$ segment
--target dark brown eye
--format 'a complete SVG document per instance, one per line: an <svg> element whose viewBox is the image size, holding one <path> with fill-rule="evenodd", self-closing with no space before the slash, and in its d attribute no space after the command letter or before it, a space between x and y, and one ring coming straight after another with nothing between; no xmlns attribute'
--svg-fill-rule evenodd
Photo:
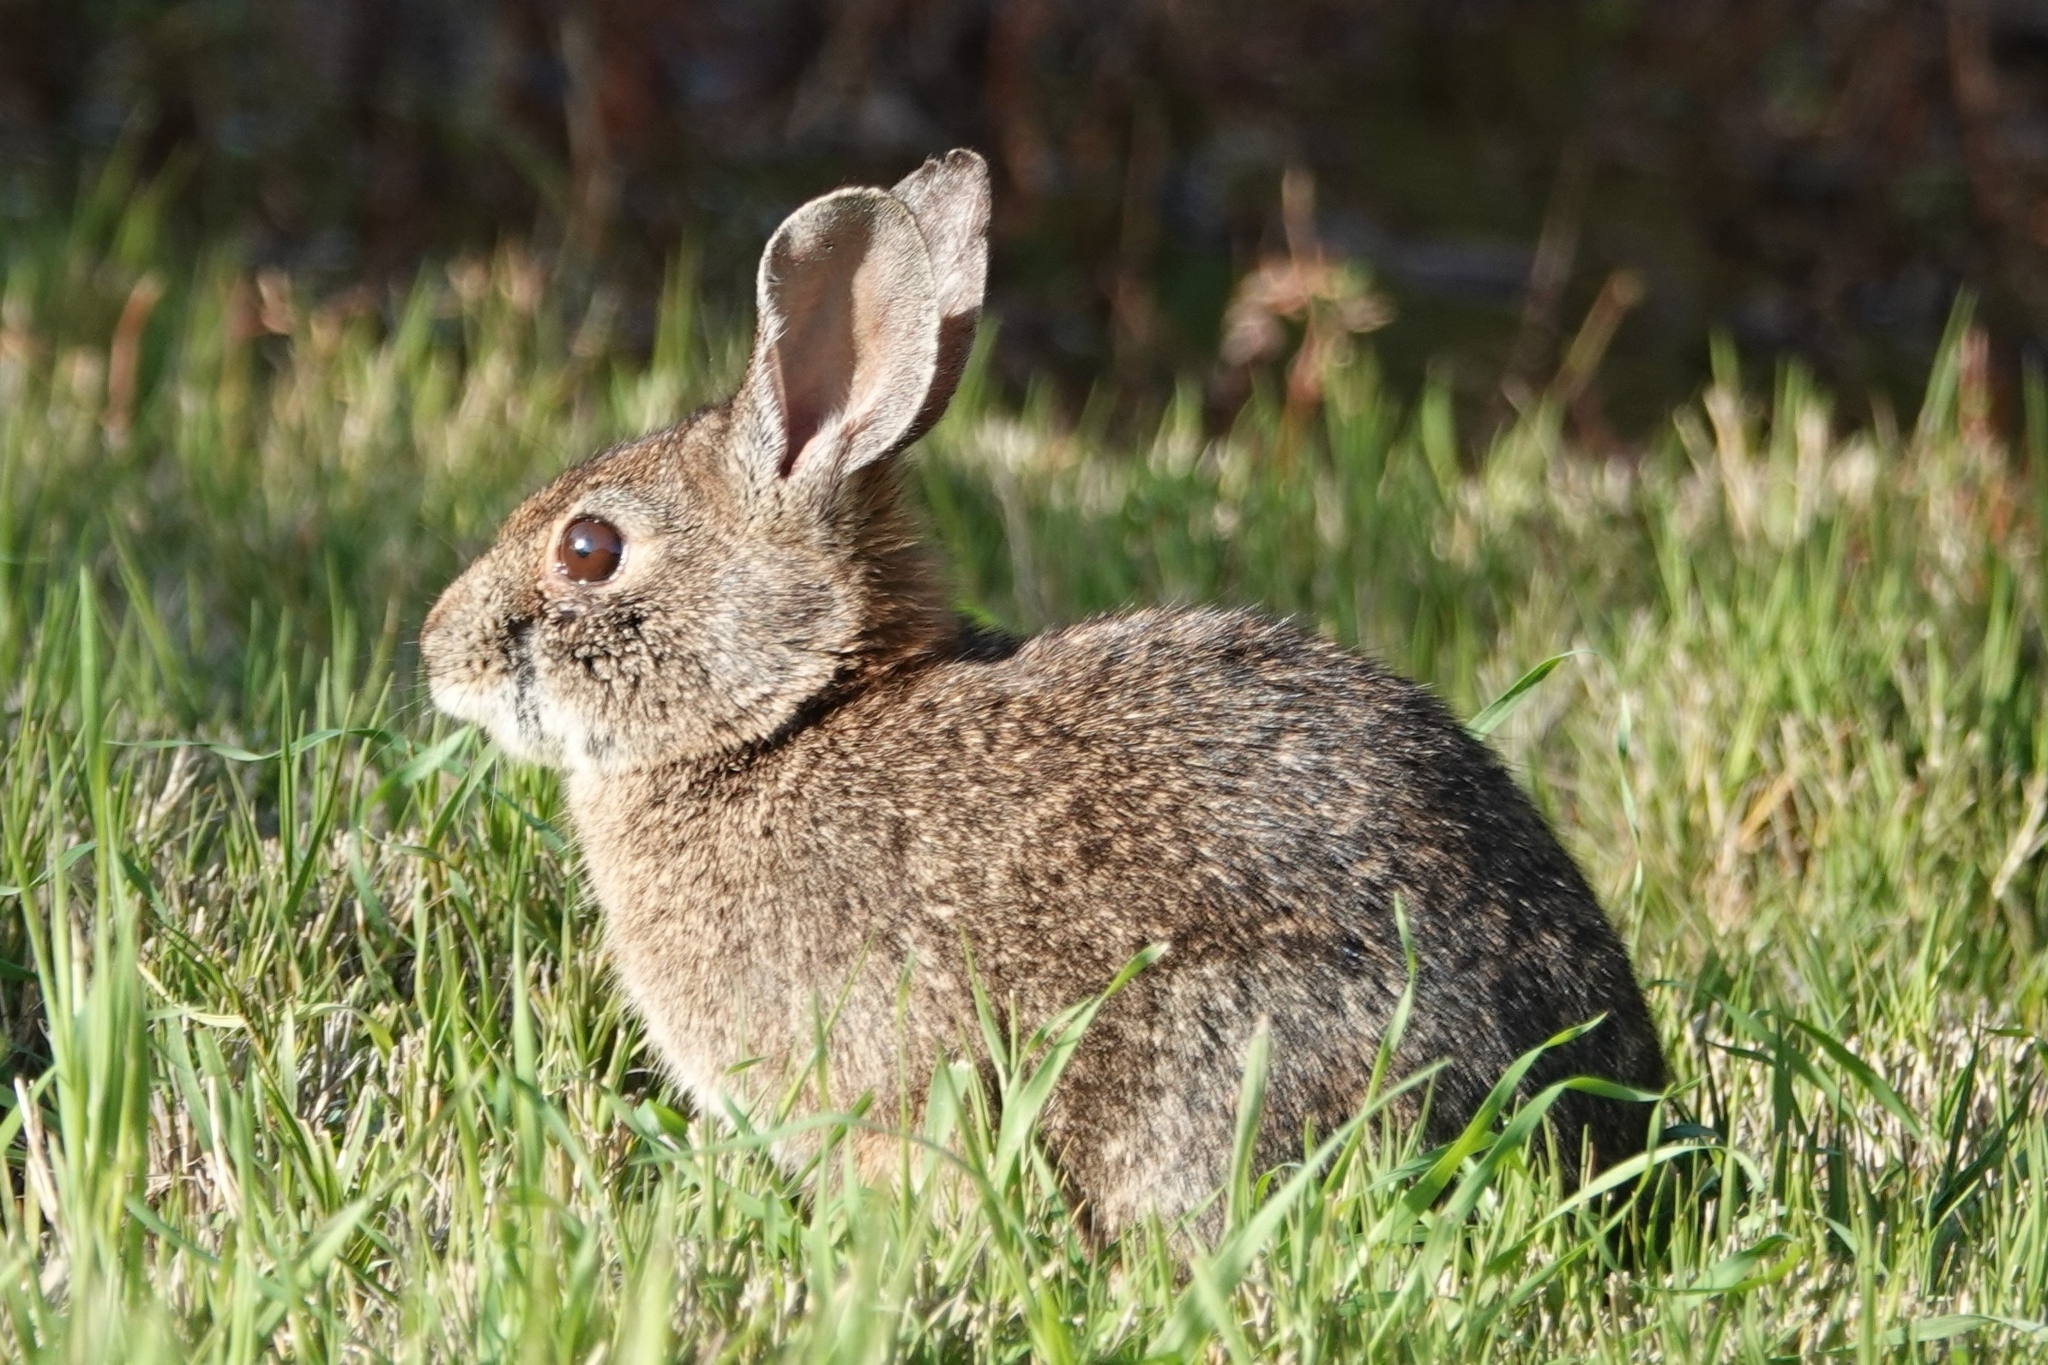
<svg viewBox="0 0 2048 1365"><path fill-rule="evenodd" d="M603 520L584 518L571 522L565 529L557 553L557 570L572 580L584 583L603 582L615 573L622 559L625 542L616 528Z"/></svg>

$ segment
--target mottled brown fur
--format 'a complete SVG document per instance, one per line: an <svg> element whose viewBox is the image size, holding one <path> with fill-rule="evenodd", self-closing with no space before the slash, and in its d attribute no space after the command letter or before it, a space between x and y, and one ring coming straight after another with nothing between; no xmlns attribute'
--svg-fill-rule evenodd
<svg viewBox="0 0 2048 1365"><path fill-rule="evenodd" d="M1225 1174L1245 1048L1261 1026L1273 1039L1260 1158L1290 1157L1306 1126L1329 1132L1360 1105L1389 1018L1409 976L1394 920L1405 909L1418 959L1415 1003L1396 1073L1441 1060L1429 1126L1442 1137L1458 1127L1514 1058L1566 1027L1603 1015L1598 1029L1544 1059L1528 1087L1581 1071L1656 1090L1664 1082L1658 1041L1621 945L1569 856L1488 750L1423 690L1326 641L1249 614L1214 610L1142 611L1013 641L965 629L945 608L896 498L889 457L942 410L979 305L987 192L978 159L955 152L894 192L826 202L834 217L776 238L776 273L763 268L763 339L740 395L674 430L600 456L534 495L431 614L423 642L437 701L487 725L509 750L559 765L624 985L678 1081L716 1111L727 1094L754 1105L810 1054L821 1016L837 1010L827 1055L834 1100L874 1093L887 1111L976 1035L967 958L996 1003L1026 1029L1099 990L1147 944L1166 944L1163 958L1110 1002L1077 1052L1044 1119L1044 1136L1099 1230L1199 1204ZM847 289L829 309L839 339L784 352L856 372L827 378L817 392L875 400L840 436L829 406L783 396L803 379L763 380L795 337L809 324L791 300ZM1611 1162L1641 1147L1644 1107L1570 1094L1553 1111L1565 1150ZM574 517L603 516L625 535L627 558L612 581L575 585L548 570L560 528ZM847 287L850 254L833 225L855 216L888 264Z"/></svg>

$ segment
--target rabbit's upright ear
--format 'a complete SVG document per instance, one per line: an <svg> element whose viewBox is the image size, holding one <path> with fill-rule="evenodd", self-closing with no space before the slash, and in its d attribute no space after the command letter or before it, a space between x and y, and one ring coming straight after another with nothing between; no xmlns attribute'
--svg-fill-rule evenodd
<svg viewBox="0 0 2048 1365"><path fill-rule="evenodd" d="M984 297L991 204L989 174L983 158L969 149L956 149L942 158L933 158L893 187L891 193L909 207L926 242L934 276L940 320L939 350L933 386L908 438L914 441L940 419L952 397L971 352Z"/></svg>
<svg viewBox="0 0 2048 1365"><path fill-rule="evenodd" d="M757 282L758 336L737 410L741 459L751 479L835 480L901 448L910 438L933 390L939 360L941 316L931 257L914 213L903 201L879 189L846 189L814 200L794 212L771 238L761 260Z"/></svg>

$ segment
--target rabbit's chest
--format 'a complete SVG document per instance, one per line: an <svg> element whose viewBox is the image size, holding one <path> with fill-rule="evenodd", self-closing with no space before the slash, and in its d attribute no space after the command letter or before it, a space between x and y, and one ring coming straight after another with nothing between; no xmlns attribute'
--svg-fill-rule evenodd
<svg viewBox="0 0 2048 1365"><path fill-rule="evenodd" d="M671 1054L706 1054L706 1065L729 1066L738 1047L757 1053L809 1043L820 998L842 1011L874 993L870 978L895 980L902 961L920 955L894 905L878 905L857 880L836 876L831 858L776 836L774 817L734 810L706 814L652 806L592 811L578 820L590 884L605 912L608 940L625 984Z"/></svg>

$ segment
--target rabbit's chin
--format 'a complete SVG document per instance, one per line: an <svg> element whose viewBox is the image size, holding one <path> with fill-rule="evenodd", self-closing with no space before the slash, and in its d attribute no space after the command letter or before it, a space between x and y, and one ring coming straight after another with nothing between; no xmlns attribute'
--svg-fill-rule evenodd
<svg viewBox="0 0 2048 1365"><path fill-rule="evenodd" d="M519 689L509 685L481 685L430 678L429 691L436 708L458 720L482 727L508 757L556 768L564 767L564 746L560 737L550 734L542 723L539 705L523 705Z"/></svg>

